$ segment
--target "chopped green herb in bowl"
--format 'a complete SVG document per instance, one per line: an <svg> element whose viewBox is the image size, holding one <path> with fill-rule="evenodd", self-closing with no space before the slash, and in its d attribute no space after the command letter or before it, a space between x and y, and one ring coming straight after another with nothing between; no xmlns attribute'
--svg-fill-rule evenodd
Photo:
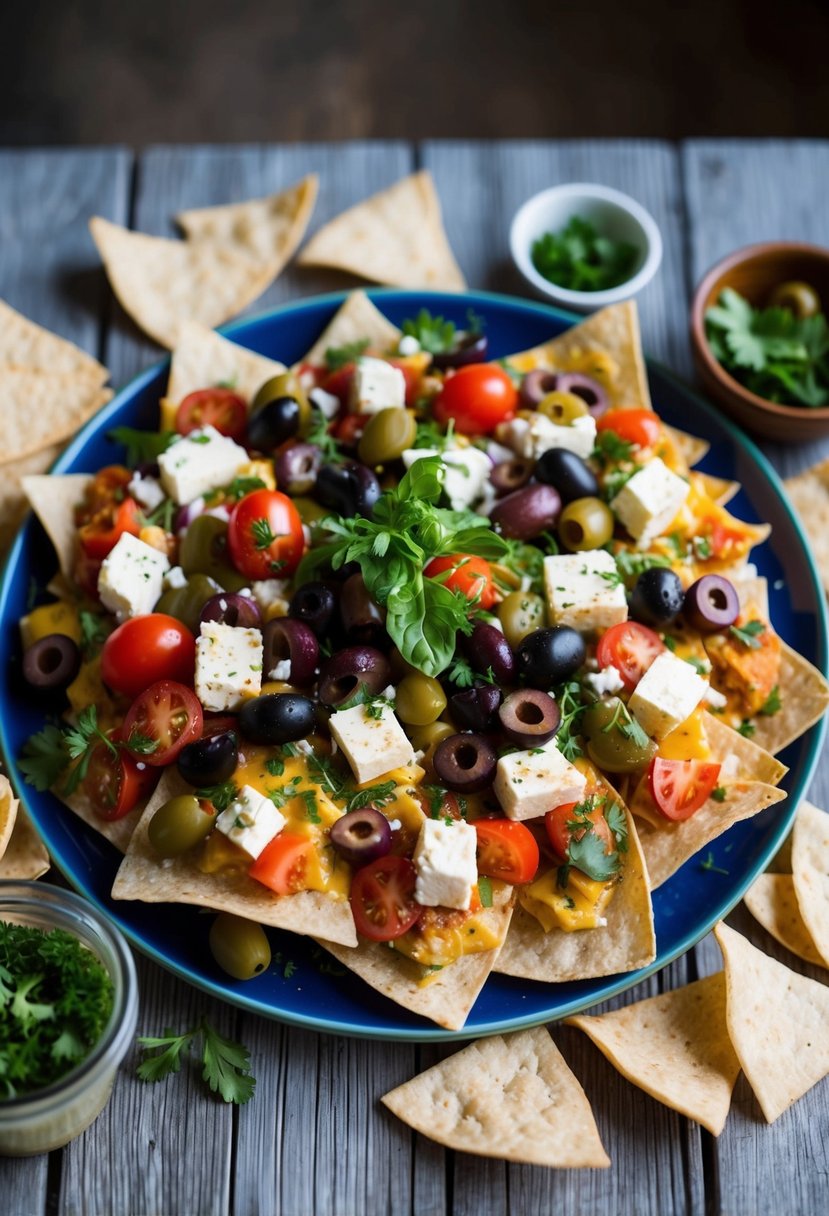
<svg viewBox="0 0 829 1216"><path fill-rule="evenodd" d="M591 222L574 215L561 231L548 231L533 242L531 254L533 265L545 279L569 290L587 292L607 290L619 286L629 279L638 261L639 252L636 246L626 241L615 241L601 234Z"/></svg>

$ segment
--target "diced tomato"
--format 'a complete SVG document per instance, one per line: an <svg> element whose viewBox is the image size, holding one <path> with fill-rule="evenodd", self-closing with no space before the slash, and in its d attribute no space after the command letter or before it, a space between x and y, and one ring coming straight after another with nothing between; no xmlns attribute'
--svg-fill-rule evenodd
<svg viewBox="0 0 829 1216"><path fill-rule="evenodd" d="M409 408L414 407L420 395L425 363L422 356L391 358L387 360L391 365L402 371L406 383L405 398L405 403Z"/></svg>
<svg viewBox="0 0 829 1216"><path fill-rule="evenodd" d="M175 618L163 613L153 613L125 620L106 640L101 653L101 671L104 682L114 691L135 698L150 685L160 680L173 680L180 683L192 683L195 663L195 638L188 628Z"/></svg>
<svg viewBox="0 0 829 1216"><path fill-rule="evenodd" d="M245 432L247 421L247 407L244 399L229 389L220 387L212 387L194 391L187 395L178 406L175 423L177 432L181 435L188 435L194 430L207 426L213 427L222 434L235 440L241 440Z"/></svg>
<svg viewBox="0 0 829 1216"><path fill-rule="evenodd" d="M363 414L347 414L340 418L334 423L333 432L336 440L344 446L349 448L356 447L369 419L369 415Z"/></svg>
<svg viewBox="0 0 829 1216"><path fill-rule="evenodd" d="M477 836L477 866L479 873L517 885L532 881L537 871L540 857L538 845L531 831L522 823L506 819L481 819L474 823Z"/></svg>
<svg viewBox="0 0 829 1216"><path fill-rule="evenodd" d="M557 856L563 860L567 859L571 839L580 839L588 829L584 828L575 830L568 826L574 821L573 814L577 802L570 802L554 808L545 815L545 826L550 843ZM589 819L592 825L591 831L604 843L607 855L615 851L615 843L611 830L605 818L602 805L598 804L582 818Z"/></svg>
<svg viewBox="0 0 829 1216"><path fill-rule="evenodd" d="M711 529L710 540L712 555L717 559L724 559L730 556L736 556L735 550L741 550L745 548L747 538L745 530L729 527L720 521L714 521ZM704 534L704 527L699 530Z"/></svg>
<svg viewBox="0 0 829 1216"><path fill-rule="evenodd" d="M140 512L138 502L128 495L119 502L112 502L101 508L79 528L79 539L84 554L93 560L102 561L111 551L124 533L129 533L137 537L141 528Z"/></svg>
<svg viewBox="0 0 829 1216"><path fill-rule="evenodd" d="M452 421L460 432L469 435L479 435L491 433L499 423L511 417L518 406L518 392L510 376L498 364L483 363L465 366L447 378L433 405L434 416L442 426Z"/></svg>
<svg viewBox="0 0 829 1216"><path fill-rule="evenodd" d="M127 815L140 800L148 796L154 788L159 775L158 771L136 760L119 746L115 752L103 742L95 746L81 787L91 800L93 809L98 817L107 821L114 821Z"/></svg>
<svg viewBox="0 0 829 1216"><path fill-rule="evenodd" d="M137 758L152 766L160 767L171 763L186 745L201 737L203 720L202 708L193 691L181 684L171 680L163 680L153 684L138 696L128 711L122 727L122 733L127 749Z"/></svg>
<svg viewBox="0 0 829 1216"><path fill-rule="evenodd" d="M633 621L626 621L611 627L600 639L597 647L596 658L600 669L610 666L615 667L628 690L633 690L654 659L666 648L659 637L652 629Z"/></svg>
<svg viewBox="0 0 829 1216"><path fill-rule="evenodd" d="M250 867L249 876L268 887L278 895L289 895L305 889L305 879L309 857L313 856L314 844L308 837L283 831L270 842Z"/></svg>
<svg viewBox="0 0 829 1216"><path fill-rule="evenodd" d="M351 399L353 382L356 368L356 364L352 362L346 364L340 368L323 376L321 383L321 387L338 398L342 407L347 408Z"/></svg>
<svg viewBox="0 0 829 1216"><path fill-rule="evenodd" d="M633 444L641 448L652 447L658 443L661 435L661 427L659 418L653 411L642 409L615 409L607 412L597 420L597 432L612 431L622 440Z"/></svg>
<svg viewBox="0 0 829 1216"><path fill-rule="evenodd" d="M657 756L651 763L647 774L648 788L659 811L670 821L684 821L701 808L717 785L721 766L717 763L695 760L671 760Z"/></svg>
<svg viewBox="0 0 829 1216"><path fill-rule="evenodd" d="M229 553L237 569L248 578L259 580L274 578L290 578L298 566L304 551L305 543L301 518L291 499L279 491L260 489L247 494L234 507L229 521L227 539Z"/></svg>
<svg viewBox="0 0 829 1216"><path fill-rule="evenodd" d="M373 941L391 941L407 932L420 919L423 909L414 898L416 873L412 862L406 858L388 854L379 858L358 870L353 876L350 900L356 928L359 934Z"/></svg>
<svg viewBox="0 0 829 1216"><path fill-rule="evenodd" d="M100 470L93 476L84 493L83 502L76 510L76 524L80 526L92 518L101 510L121 502L127 494L127 487L133 476L133 472L124 465L109 465Z"/></svg>
<svg viewBox="0 0 829 1216"><path fill-rule="evenodd" d="M490 609L499 598L492 576L490 564L484 558L467 554L453 554L432 559L425 567L424 574L433 578L451 571L448 577L442 580L445 586L462 594L469 600L484 610Z"/></svg>

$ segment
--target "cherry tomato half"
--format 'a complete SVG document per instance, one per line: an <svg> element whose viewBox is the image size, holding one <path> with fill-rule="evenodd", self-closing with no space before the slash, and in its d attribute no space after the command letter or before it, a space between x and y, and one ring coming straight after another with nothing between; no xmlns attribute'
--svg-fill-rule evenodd
<svg viewBox="0 0 829 1216"><path fill-rule="evenodd" d="M652 411L644 409L615 409L606 413L597 420L597 432L612 431L621 439L642 448L654 446L660 440L661 428L659 417Z"/></svg>
<svg viewBox="0 0 829 1216"><path fill-rule="evenodd" d="M192 685L195 662L195 638L188 628L176 619L163 613L152 613L129 619L120 625L105 641L101 656L101 671L104 682L116 692L134 698L152 684L165 679Z"/></svg>
<svg viewBox="0 0 829 1216"><path fill-rule="evenodd" d="M441 580L450 590L459 591L468 599L484 610L490 609L499 598L498 593L493 581L490 564L483 558L467 554L455 554L432 559L423 570L426 577L435 577L451 571L448 577Z"/></svg>
<svg viewBox="0 0 829 1216"><path fill-rule="evenodd" d="M313 855L314 846L310 838L296 834L287 833L283 831L270 842L250 867L249 875L279 895L289 895L305 889L305 877L309 858Z"/></svg>
<svg viewBox="0 0 829 1216"><path fill-rule="evenodd" d="M517 885L532 881L538 869L540 855L538 845L531 831L522 823L506 819L481 819L474 823L477 839L477 866L479 873Z"/></svg>
<svg viewBox="0 0 829 1216"><path fill-rule="evenodd" d="M717 784L721 765L698 760L671 760L657 756L651 763L647 773L648 788L659 811L670 821L686 820L702 807Z"/></svg>
<svg viewBox="0 0 829 1216"><path fill-rule="evenodd" d="M373 941L389 941L401 936L417 922L424 910L414 899L416 873L412 862L406 858L387 854L359 869L353 876L350 900L356 928L361 935Z"/></svg>
<svg viewBox="0 0 829 1216"><path fill-rule="evenodd" d="M487 434L513 414L518 405L518 392L508 373L495 364L483 363L465 366L447 378L433 405L433 413L439 423L446 425L452 420L460 432L469 435Z"/></svg>
<svg viewBox="0 0 829 1216"><path fill-rule="evenodd" d="M615 667L628 690L633 690L654 659L666 648L659 637L652 629L633 621L626 621L613 626L601 637L597 646L596 659L601 669L610 666Z"/></svg>
<svg viewBox="0 0 829 1216"><path fill-rule="evenodd" d="M139 695L128 710L121 731L126 748L138 759L152 766L159 767L171 763L185 746L201 736L203 723L202 708L193 691L181 684L171 680L161 680L153 684Z"/></svg>
<svg viewBox="0 0 829 1216"><path fill-rule="evenodd" d="M130 812L140 800L148 796L153 790L159 775L157 771L137 761L120 747L115 751L100 742L93 750L87 772L80 786L92 801L93 809L98 817L107 821L113 821L121 818Z"/></svg>
<svg viewBox="0 0 829 1216"><path fill-rule="evenodd" d="M299 565L305 545L301 518L291 499L281 492L261 489L246 495L233 507L228 528L228 550L237 569L248 578L259 580L274 578L289 578Z"/></svg>
<svg viewBox="0 0 829 1216"><path fill-rule="evenodd" d="M321 387L338 398L342 407L347 409L352 393L352 389L356 367L355 363L351 362L332 372L323 375L321 382Z"/></svg>
<svg viewBox="0 0 829 1216"><path fill-rule="evenodd" d="M177 432L181 435L188 435L194 430L210 425L223 435L239 441L244 435L247 422L247 407L243 398L226 388L212 387L194 391L187 395L178 406L175 422Z"/></svg>
<svg viewBox="0 0 829 1216"><path fill-rule="evenodd" d="M110 553L121 536L126 532L138 537L141 527L139 506L135 499L127 495L121 502L112 502L101 508L79 528L80 545L85 555L93 560L101 561Z"/></svg>
<svg viewBox="0 0 829 1216"><path fill-rule="evenodd" d="M545 815L545 826L550 843L557 856L563 860L567 859L571 839L580 839L588 829L573 830L569 825L573 821L573 812L578 803L571 802L554 808ZM592 831L604 844L606 853L610 855L615 849L615 842L610 828L605 818L602 806L597 804L586 816L592 824Z"/></svg>

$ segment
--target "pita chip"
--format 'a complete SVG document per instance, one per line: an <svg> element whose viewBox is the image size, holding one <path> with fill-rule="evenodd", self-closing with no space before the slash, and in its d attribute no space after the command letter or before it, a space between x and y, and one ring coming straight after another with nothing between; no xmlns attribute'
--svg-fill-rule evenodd
<svg viewBox="0 0 829 1216"><path fill-rule="evenodd" d="M8 365L42 372L75 375L99 387L110 377L107 369L83 350L30 320L0 300L0 365Z"/></svg>
<svg viewBox="0 0 829 1216"><path fill-rule="evenodd" d="M234 391L249 402L266 380L287 370L284 364L243 347L195 321L184 321L180 327L178 340L173 351L166 395L167 400L176 408L188 394L199 389L220 384L232 385Z"/></svg>
<svg viewBox="0 0 829 1216"><path fill-rule="evenodd" d="M800 913L806 930L813 942L821 965L829 967L829 815L804 799L799 806L792 836L792 863L794 888Z"/></svg>
<svg viewBox="0 0 829 1216"><path fill-rule="evenodd" d="M3 437L0 464L4 465L42 450L74 435L87 420L113 396L110 390L101 388L97 378L84 374L61 372L47 372L20 367L0 367L0 425Z"/></svg>
<svg viewBox="0 0 829 1216"><path fill-rule="evenodd" d="M380 312L365 293L359 290L351 292L316 342L299 362L314 365L324 365L326 350L368 341L368 351L379 354L396 349L402 332Z"/></svg>
<svg viewBox="0 0 829 1216"><path fill-rule="evenodd" d="M189 241L208 241L215 244L247 250L253 259L269 267L270 279L275 278L293 254L304 234L316 200L318 189L318 176L310 174L285 190L266 197L231 204L181 211L175 218Z"/></svg>
<svg viewBox="0 0 829 1216"><path fill-rule="evenodd" d="M4 855L0 859L0 881L37 879L49 869L50 863L49 855L22 807L18 807L17 816L11 836Z"/></svg>
<svg viewBox="0 0 829 1216"><path fill-rule="evenodd" d="M0 479L0 554L6 550L22 522L29 504L22 483L24 477L45 472L55 461L61 450L61 445L53 445L31 455L8 463L2 469L3 475Z"/></svg>
<svg viewBox="0 0 829 1216"><path fill-rule="evenodd" d="M765 930L787 949L804 960L816 965L825 965L803 920L799 907L792 874L764 873L759 876L746 893L744 901L751 914Z"/></svg>

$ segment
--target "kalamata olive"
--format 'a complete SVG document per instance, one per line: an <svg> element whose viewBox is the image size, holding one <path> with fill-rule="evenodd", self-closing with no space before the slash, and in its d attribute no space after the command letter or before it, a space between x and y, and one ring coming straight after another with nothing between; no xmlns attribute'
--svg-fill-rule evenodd
<svg viewBox="0 0 829 1216"><path fill-rule="evenodd" d="M379 607L368 591L361 573L357 572L346 579L342 586L339 603L340 616L347 639L351 642L375 645L389 642L385 627L385 611Z"/></svg>
<svg viewBox="0 0 829 1216"><path fill-rule="evenodd" d="M450 699L449 705L452 719L461 730L484 731L492 728L498 708L502 699L502 691L494 685L480 685L455 694Z"/></svg>
<svg viewBox="0 0 829 1216"><path fill-rule="evenodd" d="M528 541L555 527L561 510L561 499L557 490L549 485L538 483L525 486L497 502L490 514L492 525L507 538Z"/></svg>
<svg viewBox="0 0 829 1216"><path fill-rule="evenodd" d="M456 792L468 794L477 792L492 784L497 766L497 756L493 748L483 736L471 733L451 735L438 744L433 757L433 765L439 781L447 788Z"/></svg>
<svg viewBox="0 0 829 1216"><path fill-rule="evenodd" d="M607 394L601 384L591 377L575 372L556 374L555 390L570 393L582 399L588 407L591 414L596 418L605 413L609 406L609 400Z"/></svg>
<svg viewBox="0 0 829 1216"><path fill-rule="evenodd" d="M147 826L149 842L156 853L165 858L176 857L196 846L215 827L216 811L209 803L201 801L193 795L180 795L169 800L156 810Z"/></svg>
<svg viewBox="0 0 829 1216"><path fill-rule="evenodd" d="M335 708L352 697L362 684L373 696L379 693L389 684L391 677L391 668L386 656L380 651L370 646L354 646L343 649L325 662L321 668L319 682L319 701L328 708Z"/></svg>
<svg viewBox="0 0 829 1216"><path fill-rule="evenodd" d="M281 680L297 685L309 684L314 680L319 664L319 643L312 629L304 622L288 617L270 619L263 629L263 672L266 679Z"/></svg>
<svg viewBox="0 0 829 1216"><path fill-rule="evenodd" d="M249 980L267 970L271 961L271 949L266 935L261 925L231 913L220 913L215 919L210 929L208 939L211 952L220 968L237 980Z"/></svg>
<svg viewBox="0 0 829 1216"><path fill-rule="evenodd" d="M289 604L288 617L302 621L309 626L318 637L325 634L334 615L336 607L336 599L333 589L324 582L315 581L304 584L297 589Z"/></svg>
<svg viewBox="0 0 829 1216"><path fill-rule="evenodd" d="M319 471L316 483L316 496L322 504L344 517L352 517L359 514L368 516L381 494L379 482L373 471L353 460L340 465L324 464Z"/></svg>
<svg viewBox="0 0 829 1216"><path fill-rule="evenodd" d="M635 620L648 625L663 625L672 622L682 610L685 597L680 579L672 569L654 567L641 572L631 594L629 603L630 615Z"/></svg>
<svg viewBox="0 0 829 1216"><path fill-rule="evenodd" d="M329 836L331 843L337 851L347 862L356 867L362 866L390 852L392 841L392 835L389 820L378 810L371 806L349 812L336 821L329 829Z"/></svg>
<svg viewBox="0 0 829 1216"><path fill-rule="evenodd" d="M545 692L534 688L516 690L506 697L499 710L499 718L502 729L507 738L521 748L540 746L552 739L560 725L561 713L557 702Z"/></svg>
<svg viewBox="0 0 829 1216"><path fill-rule="evenodd" d="M248 446L261 452L270 452L286 441L292 438L298 433L300 422L300 406L297 400L289 396L281 396L269 401L249 417L247 428Z"/></svg>
<svg viewBox="0 0 829 1216"><path fill-rule="evenodd" d="M229 780L236 768L238 761L238 738L235 731L229 730L211 735L207 735L185 746L179 754L176 763L181 777L191 785L201 787L221 784Z"/></svg>
<svg viewBox="0 0 829 1216"><path fill-rule="evenodd" d="M545 484L553 486L558 492L564 505L583 497L599 497L600 488L597 478L584 460L575 453L563 448L551 448L541 455L535 465L534 474L537 480Z"/></svg>
<svg viewBox="0 0 829 1216"><path fill-rule="evenodd" d="M315 702L308 698L294 693L272 693L262 695L244 702L239 714L239 726L244 737L253 743L266 744L281 744L301 739L313 732L316 724Z"/></svg>
<svg viewBox="0 0 829 1216"><path fill-rule="evenodd" d="M522 404L531 408L536 407L544 396L556 389L557 373L542 369L536 369L527 373L522 380L519 391Z"/></svg>
<svg viewBox="0 0 829 1216"><path fill-rule="evenodd" d="M274 470L278 487L282 491L290 495L305 495L314 488L322 462L322 451L314 445L306 443L296 443L278 453L274 461Z"/></svg>
<svg viewBox="0 0 829 1216"><path fill-rule="evenodd" d="M733 584L725 577L715 574L709 574L701 577L689 587L685 594L684 609L684 617L692 627L702 633L708 633L726 629L736 621L740 611L739 596Z"/></svg>
<svg viewBox="0 0 829 1216"><path fill-rule="evenodd" d="M222 592L211 597L204 605L200 614L200 623L212 621L239 628L259 628L261 624L261 612L257 603L251 597L233 593Z"/></svg>
<svg viewBox="0 0 829 1216"><path fill-rule="evenodd" d="M490 481L499 494L504 494L512 492L526 485L533 473L533 461L518 457L495 464L490 474Z"/></svg>
<svg viewBox="0 0 829 1216"><path fill-rule="evenodd" d="M81 653L76 643L64 634L57 633L47 635L36 641L26 650L23 659L23 676L29 686L41 692L57 691L66 688L77 676L81 663Z"/></svg>
<svg viewBox="0 0 829 1216"><path fill-rule="evenodd" d="M433 366L439 370L445 370L449 368L458 368L473 363L486 362L488 350L488 340L485 334L474 331L460 331L456 333L454 347L449 351L433 355Z"/></svg>
<svg viewBox="0 0 829 1216"><path fill-rule="evenodd" d="M585 641L577 631L567 626L555 626L538 630L526 636L519 645L515 653L516 666L519 674L529 686L536 688L546 689L567 679L584 663L586 655Z"/></svg>
<svg viewBox="0 0 829 1216"><path fill-rule="evenodd" d="M496 627L485 622L477 622L471 634L463 638L462 645L465 654L474 670L485 675L491 667L496 682L502 685L515 683L515 659L512 649L501 631Z"/></svg>

